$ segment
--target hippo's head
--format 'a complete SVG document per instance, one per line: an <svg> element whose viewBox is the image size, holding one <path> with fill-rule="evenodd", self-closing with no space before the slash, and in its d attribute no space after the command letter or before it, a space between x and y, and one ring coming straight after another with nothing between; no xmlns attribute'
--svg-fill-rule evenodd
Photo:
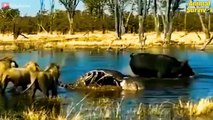
<svg viewBox="0 0 213 120"><path fill-rule="evenodd" d="M187 60L182 62L181 61L181 65L179 77L193 77L195 74L192 69L189 65Z"/></svg>
<svg viewBox="0 0 213 120"><path fill-rule="evenodd" d="M120 85L124 91L125 90L136 91L144 89L144 86L140 83L136 81L132 80L123 80L120 84Z"/></svg>

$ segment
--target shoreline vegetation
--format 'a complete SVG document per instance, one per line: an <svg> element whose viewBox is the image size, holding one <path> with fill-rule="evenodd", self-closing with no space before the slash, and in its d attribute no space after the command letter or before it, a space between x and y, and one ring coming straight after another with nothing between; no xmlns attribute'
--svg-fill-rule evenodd
<svg viewBox="0 0 213 120"><path fill-rule="evenodd" d="M95 102L85 102L88 96L83 97L78 103L69 103L64 110L62 104L66 104L62 98L50 99L41 99L33 103L31 107L27 108L20 112L10 112L0 113L0 120L20 119L27 120L45 120L49 119L54 120L71 120L94 119L115 119L119 120L124 118L129 119L161 119L168 120L175 119L173 120L180 119L190 119L197 120L204 119L209 120L212 118L213 104L213 98L203 98L198 101L194 101L180 100L175 103L165 101L165 102L157 104L147 104L139 103L138 106L134 106L129 108L122 108L123 100L117 102L113 102L109 99L105 98L100 99ZM87 109L89 105L89 109Z"/></svg>
<svg viewBox="0 0 213 120"><path fill-rule="evenodd" d="M104 34L103 34L99 31L95 31L94 33L88 32L80 32L76 33L73 35L60 35L56 33L52 34L39 33L39 34L32 35L28 35L27 34L28 38L21 36L16 40L13 40L13 35L9 34L3 34L5 35L0 34L0 50L8 50L19 51L32 50L53 49L59 49L60 51L73 49L84 48L101 48L109 50L110 49L116 49L120 50L129 49L140 49L140 43L138 38L138 34L132 34L128 33L123 35L121 40L115 38L115 32L109 31ZM174 32L172 35L171 42L171 46L184 46L191 47L197 49L202 46L206 42L205 39L205 34L202 32L191 32L187 33L183 32ZM153 47L157 46L159 47L163 46L163 35L160 36L160 38L156 38L156 33L154 32L147 32L149 33L145 33L145 34L147 38L145 42L145 48ZM212 44L211 42L210 47Z"/></svg>

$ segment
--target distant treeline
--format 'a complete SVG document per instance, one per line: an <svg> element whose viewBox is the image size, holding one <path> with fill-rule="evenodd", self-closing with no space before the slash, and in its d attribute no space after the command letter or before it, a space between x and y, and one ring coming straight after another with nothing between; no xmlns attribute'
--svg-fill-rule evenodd
<svg viewBox="0 0 213 120"><path fill-rule="evenodd" d="M39 32L41 32L45 30L50 33L50 29L59 33L64 34L68 33L69 29L69 23L68 21L66 12L61 10L56 10L53 17L49 15L38 15L34 17L27 16L23 17L17 17L15 23L2 18L0 20L0 31L1 33L5 33L12 32L15 24L15 25L22 33L29 34L35 34ZM101 31L109 30L110 31L114 31L115 29L114 15L111 15L105 14L103 19L96 15L92 15L85 11L76 11L74 21L74 31L77 32L82 32L98 30ZM186 31L201 31L202 29L200 21L198 16L197 13L187 13ZM173 30L176 31L184 31L185 29L184 21L185 13L183 12L179 12L176 17L173 26ZM138 31L138 17L135 15L131 15L130 20L129 18L127 29L126 27L126 32L131 33L135 32L136 34ZM152 15L148 15L146 18L145 25L145 31L147 32L154 31L154 19ZM213 30L213 20L211 20L211 25L212 23L211 30ZM161 27L160 25L161 31L163 28L163 24L161 20ZM125 17L126 19L129 14L130 13L125 13ZM212 12L210 16L213 16ZM42 30L40 25L42 25ZM124 22L125 24L125 19Z"/></svg>

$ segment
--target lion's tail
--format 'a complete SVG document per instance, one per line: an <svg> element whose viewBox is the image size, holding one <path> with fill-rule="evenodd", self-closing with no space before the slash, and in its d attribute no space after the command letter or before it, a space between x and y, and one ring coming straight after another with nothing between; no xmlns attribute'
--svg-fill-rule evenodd
<svg viewBox="0 0 213 120"><path fill-rule="evenodd" d="M37 79L37 77L33 77L31 81L31 83L26 89L21 92L21 94L22 94L29 90L35 82Z"/></svg>

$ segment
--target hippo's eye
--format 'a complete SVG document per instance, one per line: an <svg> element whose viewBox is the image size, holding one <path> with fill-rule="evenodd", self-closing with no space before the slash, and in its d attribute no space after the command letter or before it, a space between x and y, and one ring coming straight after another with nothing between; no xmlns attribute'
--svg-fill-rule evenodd
<svg viewBox="0 0 213 120"><path fill-rule="evenodd" d="M182 77L182 74L178 74L178 77Z"/></svg>

